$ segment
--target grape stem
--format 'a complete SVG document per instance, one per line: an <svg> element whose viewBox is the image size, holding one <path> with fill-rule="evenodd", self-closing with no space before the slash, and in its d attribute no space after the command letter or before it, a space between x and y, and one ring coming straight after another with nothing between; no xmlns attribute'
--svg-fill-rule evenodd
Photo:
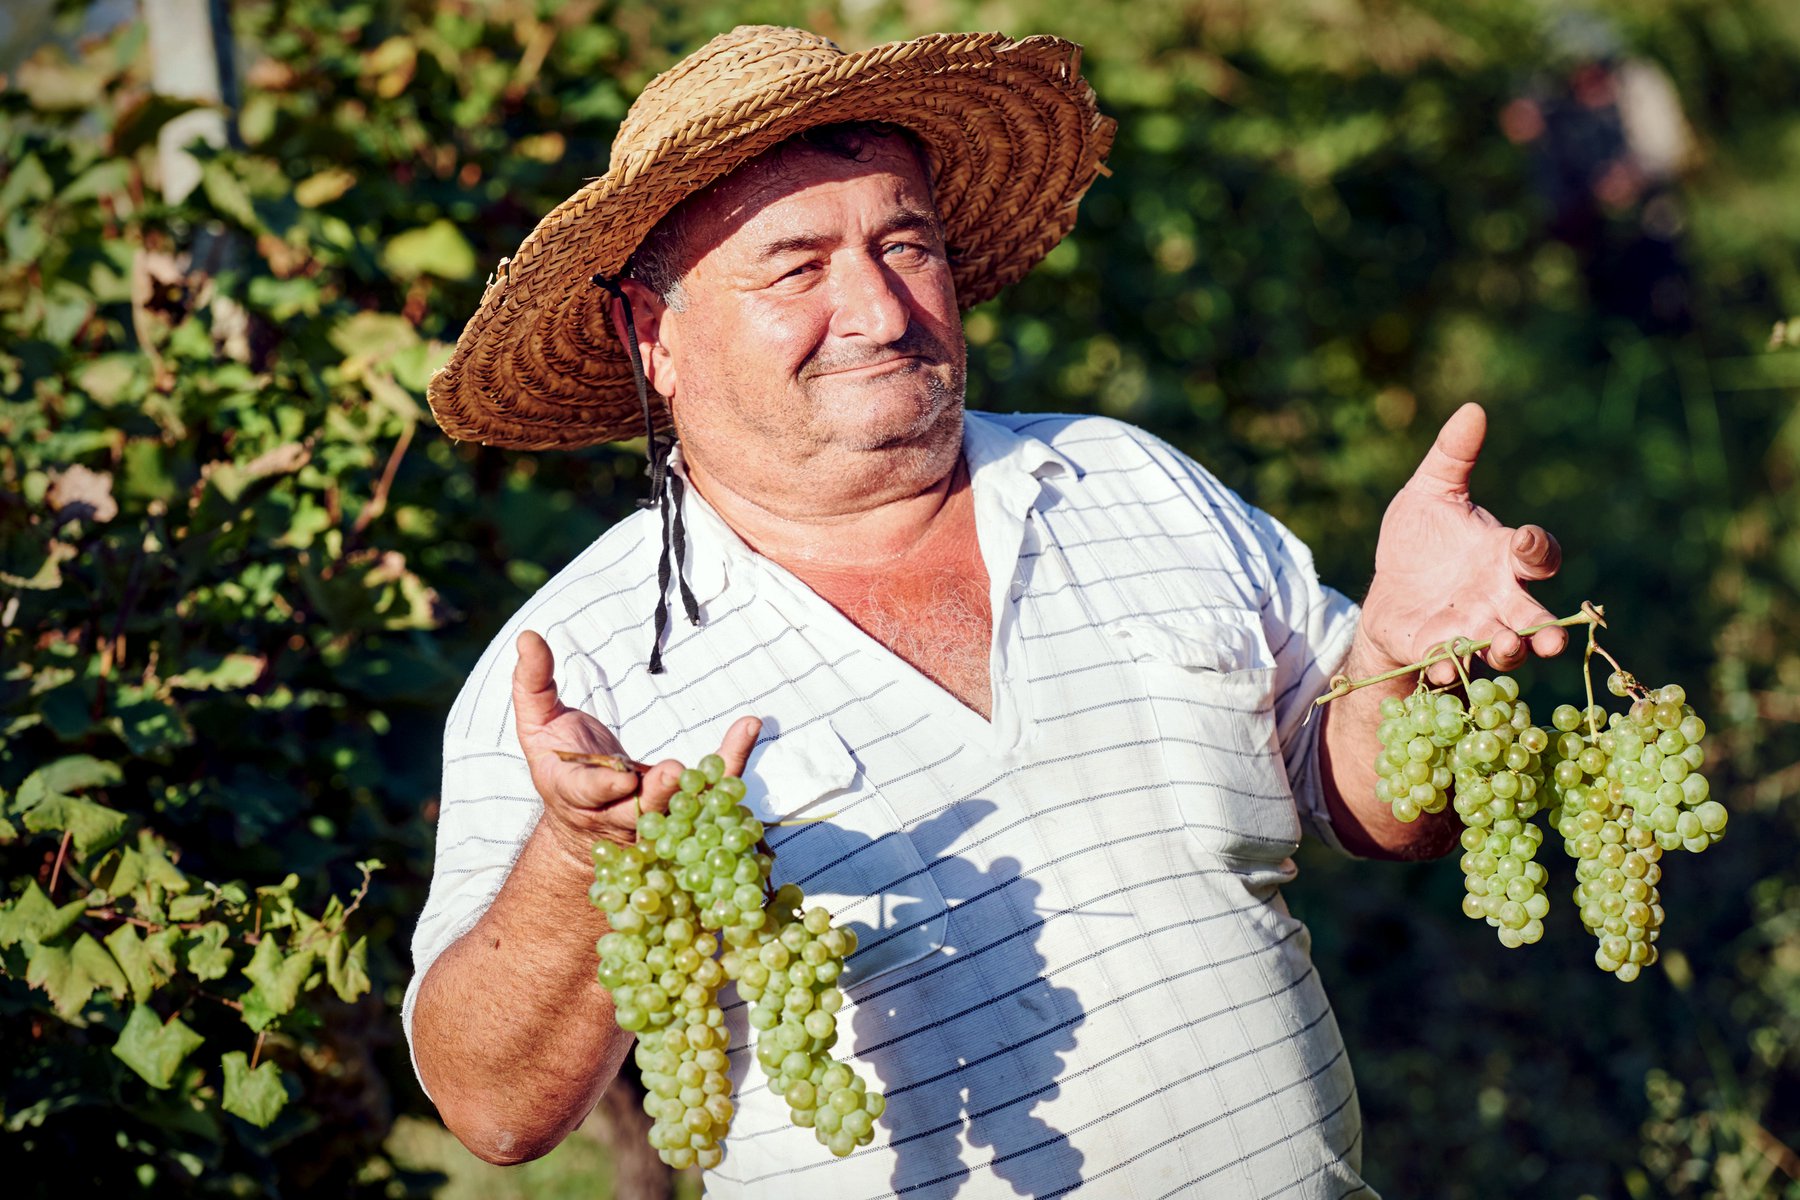
<svg viewBox="0 0 1800 1200"><path fill-rule="evenodd" d="M1371 677L1355 680L1343 675L1333 676L1330 689L1314 701L1315 706L1321 706L1361 688L1420 672L1439 662L1450 660L1457 663L1460 671L1462 660L1491 646L1493 639L1477 642L1459 638L1445 643L1420 661ZM1591 639L1594 627L1605 627L1604 608L1584 601L1580 612L1566 617L1534 625L1514 632L1522 639L1548 628L1588 625Z"/></svg>

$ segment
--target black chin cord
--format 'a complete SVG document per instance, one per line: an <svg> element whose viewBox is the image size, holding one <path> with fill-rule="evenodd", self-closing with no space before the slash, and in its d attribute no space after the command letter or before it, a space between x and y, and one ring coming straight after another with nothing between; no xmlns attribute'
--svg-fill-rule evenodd
<svg viewBox="0 0 1800 1200"><path fill-rule="evenodd" d="M674 442L662 443L657 434L630 301L618 281L596 274L591 281L621 301L627 335L626 344L644 421L650 482L650 497L637 502L639 508L659 507L661 519L661 547L658 566L658 592L648 670L649 674L663 674L662 645L667 633L669 617L668 587L671 573L675 578L685 615L692 626L701 624L697 604L682 567L685 558L686 536L683 508L685 486L679 475L667 468L667 458Z"/></svg>

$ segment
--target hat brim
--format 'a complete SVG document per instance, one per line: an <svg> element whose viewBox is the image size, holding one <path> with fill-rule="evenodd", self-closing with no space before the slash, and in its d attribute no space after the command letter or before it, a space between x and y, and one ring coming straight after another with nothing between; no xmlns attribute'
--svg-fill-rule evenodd
<svg viewBox="0 0 1800 1200"><path fill-rule="evenodd" d="M1046 35L1015 41L998 34L937 34L838 57L716 106L684 128L689 135L625 157L542 219L511 259L502 261L449 361L429 382L429 402L441 426L455 438L515 449L575 448L637 436L644 426L628 357L609 320L608 295L591 277L616 276L644 237L675 205L781 142L817 125L876 120L912 130L926 149L960 307L976 305L1027 273L1073 228L1078 203L1101 169L1115 130L1079 73L1080 46ZM658 425L668 421L666 407L653 395Z"/></svg>

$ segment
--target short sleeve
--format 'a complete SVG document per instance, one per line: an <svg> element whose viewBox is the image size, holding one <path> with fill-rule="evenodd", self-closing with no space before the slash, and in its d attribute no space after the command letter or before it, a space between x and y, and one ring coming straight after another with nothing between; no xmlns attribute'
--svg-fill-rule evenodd
<svg viewBox="0 0 1800 1200"><path fill-rule="evenodd" d="M1275 713L1278 737L1300 820L1311 834L1337 851L1344 851L1331 824L1324 796L1320 751L1321 715L1315 703L1345 662L1361 616L1357 604L1319 581L1310 549L1269 514L1249 507L1248 517L1270 569L1262 613L1265 635L1276 664Z"/></svg>

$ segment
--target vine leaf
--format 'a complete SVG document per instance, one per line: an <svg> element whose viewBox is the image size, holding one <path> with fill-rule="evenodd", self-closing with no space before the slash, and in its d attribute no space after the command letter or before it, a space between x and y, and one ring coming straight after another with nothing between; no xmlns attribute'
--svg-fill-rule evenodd
<svg viewBox="0 0 1800 1200"><path fill-rule="evenodd" d="M118 783L123 777L119 765L86 755L74 755L62 758L31 773L19 787L15 799L15 808L21 811L32 807L54 795L64 795L88 788Z"/></svg>
<svg viewBox="0 0 1800 1200"><path fill-rule="evenodd" d="M27 951L34 951L39 945L59 937L69 929L85 909L85 899L79 898L59 907L53 904L34 879L16 899L0 905L0 949L22 943Z"/></svg>
<svg viewBox="0 0 1800 1200"><path fill-rule="evenodd" d="M128 924L117 927L104 941L129 985L133 1000L141 1004L159 987L173 977L176 967L173 944L180 931L173 929L163 929L143 938L135 927Z"/></svg>
<svg viewBox="0 0 1800 1200"><path fill-rule="evenodd" d="M265 934L243 972L255 985L243 998L243 1018L251 1028L260 1031L279 1017L293 1010L317 957L317 952L309 946L284 956L274 938Z"/></svg>
<svg viewBox="0 0 1800 1200"><path fill-rule="evenodd" d="M325 958L327 982L344 1002L351 1002L369 990L371 983L367 968L367 936L359 938L352 946L349 942L347 933L341 931L327 943Z"/></svg>
<svg viewBox="0 0 1800 1200"><path fill-rule="evenodd" d="M58 1013L66 1019L77 1016L96 990L104 988L120 998L130 990L127 978L111 955L91 935L83 933L71 947L40 945L30 958L27 968L27 982L44 990L50 997Z"/></svg>
<svg viewBox="0 0 1800 1200"><path fill-rule="evenodd" d="M221 1057L224 1076L224 1087L221 1104L224 1109L263 1129L270 1125L285 1105L288 1099L280 1071L273 1062L263 1062L252 1070L243 1051L232 1051Z"/></svg>
<svg viewBox="0 0 1800 1200"><path fill-rule="evenodd" d="M73 1017L85 1006L95 988L93 979L74 962L69 947L41 944L30 956L26 976L28 984L41 989L48 994L58 1013L66 1019Z"/></svg>
<svg viewBox="0 0 1800 1200"><path fill-rule="evenodd" d="M27 829L35 832L68 831L72 836L77 853L83 858L107 847L119 837L127 820L124 814L100 804L75 796L51 794L24 814L23 821Z"/></svg>
<svg viewBox="0 0 1800 1200"><path fill-rule="evenodd" d="M224 944L229 931L223 923L212 922L200 927L187 949L186 958L189 971L203 981L220 979L229 971L233 958L233 951Z"/></svg>
<svg viewBox="0 0 1800 1200"><path fill-rule="evenodd" d="M176 1017L164 1024L151 1008L141 1004L135 1006L112 1052L155 1089L165 1089L170 1086L183 1059L204 1042L204 1038Z"/></svg>

